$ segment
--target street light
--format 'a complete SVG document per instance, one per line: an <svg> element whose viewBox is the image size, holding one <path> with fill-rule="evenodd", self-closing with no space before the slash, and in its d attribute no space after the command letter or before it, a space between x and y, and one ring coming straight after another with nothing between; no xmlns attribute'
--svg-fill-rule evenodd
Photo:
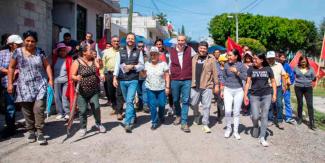
<svg viewBox="0 0 325 163"><path fill-rule="evenodd" d="M238 30L238 15L236 12L235 16L236 26L236 41L238 44L238 36L239 38L238 32L239 28ZM232 15L229 15L226 17L231 19L235 17Z"/></svg>

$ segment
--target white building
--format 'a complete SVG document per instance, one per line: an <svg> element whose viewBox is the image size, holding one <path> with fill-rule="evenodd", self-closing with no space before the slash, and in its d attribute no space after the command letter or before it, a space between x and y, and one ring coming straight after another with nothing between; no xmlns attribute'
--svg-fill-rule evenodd
<svg viewBox="0 0 325 163"><path fill-rule="evenodd" d="M154 41L158 38L164 39L169 37L169 34L166 26L161 26L158 20L153 16L143 16L139 13L135 12L133 13L132 24L132 32L138 35L142 36L149 40ZM121 12L117 14L112 14L111 18L112 30L112 35L116 35L122 37L124 36L127 31L128 23L128 8L121 8L120 10Z"/></svg>

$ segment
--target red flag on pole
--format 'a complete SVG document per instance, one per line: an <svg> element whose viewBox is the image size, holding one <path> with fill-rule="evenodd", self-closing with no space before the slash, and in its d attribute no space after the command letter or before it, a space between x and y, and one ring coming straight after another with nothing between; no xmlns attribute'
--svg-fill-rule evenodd
<svg viewBox="0 0 325 163"><path fill-rule="evenodd" d="M292 69L293 69L298 65L299 59L302 55L302 52L300 51L298 51L290 63L291 70ZM318 70L314 71L317 72L317 71Z"/></svg>
<svg viewBox="0 0 325 163"><path fill-rule="evenodd" d="M311 59L308 58L308 60L310 67L314 69L315 74L317 75L316 78L316 82L313 82L314 87L316 85L317 85L319 80L325 76L325 73L316 62Z"/></svg>
<svg viewBox="0 0 325 163"><path fill-rule="evenodd" d="M106 35L104 35L98 42L98 47L100 50L104 50L106 47L106 41L107 43Z"/></svg>
<svg viewBox="0 0 325 163"><path fill-rule="evenodd" d="M242 56L243 50L242 52L242 47L229 37L228 36L227 43L227 52L229 52L233 50L233 49L237 49Z"/></svg>
<svg viewBox="0 0 325 163"><path fill-rule="evenodd" d="M325 32L324 34L322 46L321 55L320 54L322 60L323 58L325 61Z"/></svg>

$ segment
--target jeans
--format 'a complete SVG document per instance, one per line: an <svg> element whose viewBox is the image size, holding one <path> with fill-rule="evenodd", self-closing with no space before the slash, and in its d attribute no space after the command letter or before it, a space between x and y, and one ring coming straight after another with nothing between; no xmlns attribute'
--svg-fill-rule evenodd
<svg viewBox="0 0 325 163"><path fill-rule="evenodd" d="M176 114L176 116L181 117L181 124L183 125L187 124L188 117L188 113L190 100L191 82L191 80L172 80L171 83L171 89L173 100L174 105ZM180 98L182 103L182 107L181 109L180 102Z"/></svg>
<svg viewBox="0 0 325 163"><path fill-rule="evenodd" d="M222 110L224 110L224 99L222 99L220 95L220 90L216 96L215 94L215 97L217 105L217 113L218 119L220 119L222 115Z"/></svg>
<svg viewBox="0 0 325 163"><path fill-rule="evenodd" d="M268 116L269 110L271 103L272 97L271 95L257 96L251 95L250 98L251 109L252 117L253 128L258 128L258 122L259 118L261 122L260 131L260 138L265 138L267 128L268 120Z"/></svg>
<svg viewBox="0 0 325 163"><path fill-rule="evenodd" d="M15 124L15 117L16 111L14 102L14 98L13 95L8 93L6 89L7 88L3 88L6 90L3 91L5 99L5 108L6 106L5 114L5 118L6 124L8 128L14 128Z"/></svg>
<svg viewBox="0 0 325 163"><path fill-rule="evenodd" d="M291 119L292 118L292 114L293 110L291 104L291 93L289 88L288 91L287 89L283 95L285 106L285 120Z"/></svg>
<svg viewBox="0 0 325 163"><path fill-rule="evenodd" d="M124 124L127 125L133 124L135 119L135 114L134 103L133 103L135 95L138 85L138 80L131 80L129 81L120 81L121 90L125 101L126 102L126 106L125 119Z"/></svg>
<svg viewBox="0 0 325 163"><path fill-rule="evenodd" d="M241 107L243 99L244 93L242 88L231 88L225 87L224 90L224 98L225 112L225 116L227 128L227 130L231 130L231 114L233 111L234 127L234 132L238 134L239 119Z"/></svg>
<svg viewBox="0 0 325 163"><path fill-rule="evenodd" d="M122 114L123 112L124 99L123 96L121 88L120 81L118 83L118 87L116 89L116 106L115 110L117 113L118 114Z"/></svg>
<svg viewBox="0 0 325 163"><path fill-rule="evenodd" d="M67 86L68 88L68 83L55 83L54 86L54 94L55 104L57 112L63 116L68 115L69 115L70 111L70 104L66 96Z"/></svg>
<svg viewBox="0 0 325 163"><path fill-rule="evenodd" d="M282 86L278 86L277 89L277 94L276 101L275 103L271 103L271 104L269 112L268 119L271 121L273 121L277 123L278 122L283 122L283 95Z"/></svg>
<svg viewBox="0 0 325 163"><path fill-rule="evenodd" d="M297 110L298 112L298 118L300 119L304 118L302 117L303 105L303 97L304 95L307 105L308 113L310 121L310 122L314 123L314 117L313 100L313 88L311 87L298 87L296 86L294 87L297 100L298 106Z"/></svg>
<svg viewBox="0 0 325 163"><path fill-rule="evenodd" d="M105 74L105 78L104 87L107 98L107 100L111 102L112 104L112 108L115 109L116 109L116 89L113 85L113 73L111 72L107 72L109 73Z"/></svg>
<svg viewBox="0 0 325 163"><path fill-rule="evenodd" d="M143 106L146 106L148 103L147 90L145 86L145 80L139 80L138 83L137 92L139 100L139 110L143 109Z"/></svg>
<svg viewBox="0 0 325 163"><path fill-rule="evenodd" d="M199 104L201 101L203 108L203 114L202 123L203 125L207 125L209 124L209 120L212 97L213 97L212 89L200 89L192 88L191 91L191 106L193 110L195 118L200 116L199 108Z"/></svg>
<svg viewBox="0 0 325 163"><path fill-rule="evenodd" d="M78 95L77 103L78 105L79 111L80 125L82 129L85 129L87 125L87 117L88 103L90 103L91 109L93 113L93 115L95 119L95 123L97 124L101 124L100 111L99 98L99 94L96 94L91 97L87 98L81 95Z"/></svg>
<svg viewBox="0 0 325 163"><path fill-rule="evenodd" d="M22 108L22 112L26 121L26 130L29 132L35 132L35 128L36 129L38 134L43 134L43 130L45 122L45 113L44 113L46 105L45 104L45 100L36 100L38 101L30 102L21 102L20 104Z"/></svg>
<svg viewBox="0 0 325 163"><path fill-rule="evenodd" d="M149 105L150 111L152 124L155 125L159 124L158 123L158 117L161 121L164 117L164 113L166 101L166 95L164 90L159 91L155 91L147 89L147 93L149 100L150 98ZM158 108L158 114L157 111L157 106Z"/></svg>

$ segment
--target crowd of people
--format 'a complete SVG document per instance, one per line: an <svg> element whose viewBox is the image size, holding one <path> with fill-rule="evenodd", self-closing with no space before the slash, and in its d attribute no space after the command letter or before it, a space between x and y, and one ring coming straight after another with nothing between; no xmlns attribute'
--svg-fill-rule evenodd
<svg viewBox="0 0 325 163"><path fill-rule="evenodd" d="M123 125L126 132L130 134L137 120L135 102L138 109L150 114L151 120L151 129L155 130L165 123L166 112L170 115L174 114L174 125L180 125L180 129L187 133L191 132L188 117L190 107L193 111L194 120L192 124L201 125L204 133L211 133L210 118L212 103L216 102L217 108L218 123L222 124L222 118L225 118L225 130L224 137L228 138L232 135L237 140L241 139L239 132L240 115L251 115L253 129L252 134L265 147L269 145L266 140L267 126L273 124L280 129L284 129L283 121L290 123L294 123L293 110L290 101L290 88L293 84L298 103L296 121L299 126L302 122L303 95L306 99L309 118L309 127L315 130L315 124L312 99L313 93L312 83L316 78L314 70L309 66L308 59L304 56L300 57L298 65L292 70L289 65L284 52L269 51L265 53L254 53L245 45L241 54L237 48L223 54L219 49L210 54L208 52L209 44L203 40L195 50L186 43L187 38L183 35L177 36L177 44L172 47L164 47L164 41L158 38L151 47L136 41L136 35L132 33L126 34L126 46L120 46L120 38L116 36L111 37L104 50L98 50L96 42L92 40L92 33L87 33L84 40L80 42L72 40L69 33L64 34L64 41L57 43L51 55L46 55L43 50L37 47L38 37L35 31L26 31L22 37L14 34L5 39L5 45L0 52L1 90L5 98L5 113L6 121L5 136L12 136L15 132L15 115L17 107L21 107L26 124L28 142L48 143L44 136L45 110L48 87L54 88L55 108L58 114L56 118L68 120L72 109L78 109L80 124L79 136L85 136L87 132L87 120L89 107L95 120L95 126L99 133L106 133L106 128L102 125L101 117L106 115L101 114L99 101L101 90L101 83L103 83L108 105L112 107L111 115L115 115L118 121L124 120ZM285 115L283 115L283 100L285 105ZM76 102L77 108L73 107Z"/></svg>

